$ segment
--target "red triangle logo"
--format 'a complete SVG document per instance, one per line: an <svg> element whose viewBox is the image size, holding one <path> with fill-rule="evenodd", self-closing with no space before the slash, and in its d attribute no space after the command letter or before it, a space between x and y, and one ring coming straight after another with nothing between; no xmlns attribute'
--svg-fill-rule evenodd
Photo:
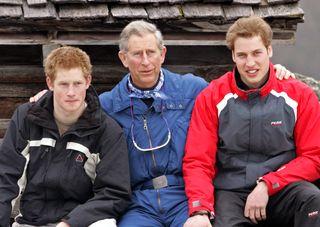
<svg viewBox="0 0 320 227"><path fill-rule="evenodd" d="M81 162L82 163L84 161L82 155L80 154L79 153L75 160L77 162Z"/></svg>

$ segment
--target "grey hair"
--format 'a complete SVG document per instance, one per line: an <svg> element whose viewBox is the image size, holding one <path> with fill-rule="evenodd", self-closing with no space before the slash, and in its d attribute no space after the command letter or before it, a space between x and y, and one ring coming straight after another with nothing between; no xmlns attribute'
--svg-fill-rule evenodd
<svg viewBox="0 0 320 227"><path fill-rule="evenodd" d="M154 34L156 38L158 47L161 50L164 46L163 41L163 37L161 32L154 24L147 22L143 20L137 20L130 22L122 31L120 35L119 47L120 51L128 52L128 41L131 36L134 35L141 37L146 34Z"/></svg>

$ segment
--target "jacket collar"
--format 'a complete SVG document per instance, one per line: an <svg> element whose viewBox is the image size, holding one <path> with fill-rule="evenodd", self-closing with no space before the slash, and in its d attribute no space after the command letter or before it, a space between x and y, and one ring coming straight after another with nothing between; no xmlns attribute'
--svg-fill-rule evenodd
<svg viewBox="0 0 320 227"><path fill-rule="evenodd" d="M238 68L234 67L232 81L232 89L239 97L243 99L247 99L254 93L258 94L260 96L265 96L269 94L273 87L276 80L277 80L275 75L273 63L270 63L269 70L269 77L265 84L260 88L255 89L245 90L240 89L237 85L236 78L236 73L238 73L237 69Z"/></svg>
<svg viewBox="0 0 320 227"><path fill-rule="evenodd" d="M98 96L94 88L91 86L87 89L86 96L87 107L78 120L68 131L72 131L75 133L81 134L83 136L92 133L91 129L97 129L101 124L101 118L100 105L99 101ZM53 116L53 93L49 90L43 97L35 103L33 105L28 111L27 118L35 124L39 125L39 126L53 130L58 130Z"/></svg>
<svg viewBox="0 0 320 227"><path fill-rule="evenodd" d="M130 74L126 74L123 79L119 82L113 90L112 98L113 100L113 112L119 112L127 108L129 108L132 103L134 106L134 113L141 114L145 113L148 109L145 104L141 104L144 102L138 98L129 98L130 92L127 83L129 75ZM173 74L171 72L161 67L164 77L164 82L162 90L165 95L165 100L156 97L152 105L156 112L161 112L161 110L164 106L167 100L173 99L175 97L180 97L182 93L180 91L180 84L175 82L177 79L177 77L173 77L169 74Z"/></svg>

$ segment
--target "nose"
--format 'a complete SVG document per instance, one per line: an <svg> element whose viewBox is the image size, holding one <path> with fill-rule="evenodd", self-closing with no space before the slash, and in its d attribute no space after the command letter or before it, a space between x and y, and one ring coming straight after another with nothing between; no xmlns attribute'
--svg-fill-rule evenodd
<svg viewBox="0 0 320 227"><path fill-rule="evenodd" d="M151 62L149 62L149 58L146 52L145 51L142 55L142 63L143 65L147 65Z"/></svg>
<svg viewBox="0 0 320 227"><path fill-rule="evenodd" d="M253 57L249 55L248 57L247 55L246 64L247 66L251 66L250 67L255 65L255 62Z"/></svg>
<svg viewBox="0 0 320 227"><path fill-rule="evenodd" d="M67 95L69 96L73 96L75 94L75 90L76 88L72 85L71 84L68 88Z"/></svg>

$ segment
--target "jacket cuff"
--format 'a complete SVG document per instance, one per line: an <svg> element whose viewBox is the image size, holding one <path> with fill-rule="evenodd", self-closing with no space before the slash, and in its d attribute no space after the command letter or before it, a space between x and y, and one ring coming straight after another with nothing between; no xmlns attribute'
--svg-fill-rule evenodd
<svg viewBox="0 0 320 227"><path fill-rule="evenodd" d="M267 184L268 190L268 195L271 196L281 190L281 189L286 186L282 184L283 183L278 180L280 179L271 175L266 175L264 176L259 178L258 181L263 181Z"/></svg>
<svg viewBox="0 0 320 227"><path fill-rule="evenodd" d="M214 215L213 204L208 202L201 199L199 200L195 200L189 201L189 216L193 215L191 214L197 211L204 210L208 211L210 214Z"/></svg>

